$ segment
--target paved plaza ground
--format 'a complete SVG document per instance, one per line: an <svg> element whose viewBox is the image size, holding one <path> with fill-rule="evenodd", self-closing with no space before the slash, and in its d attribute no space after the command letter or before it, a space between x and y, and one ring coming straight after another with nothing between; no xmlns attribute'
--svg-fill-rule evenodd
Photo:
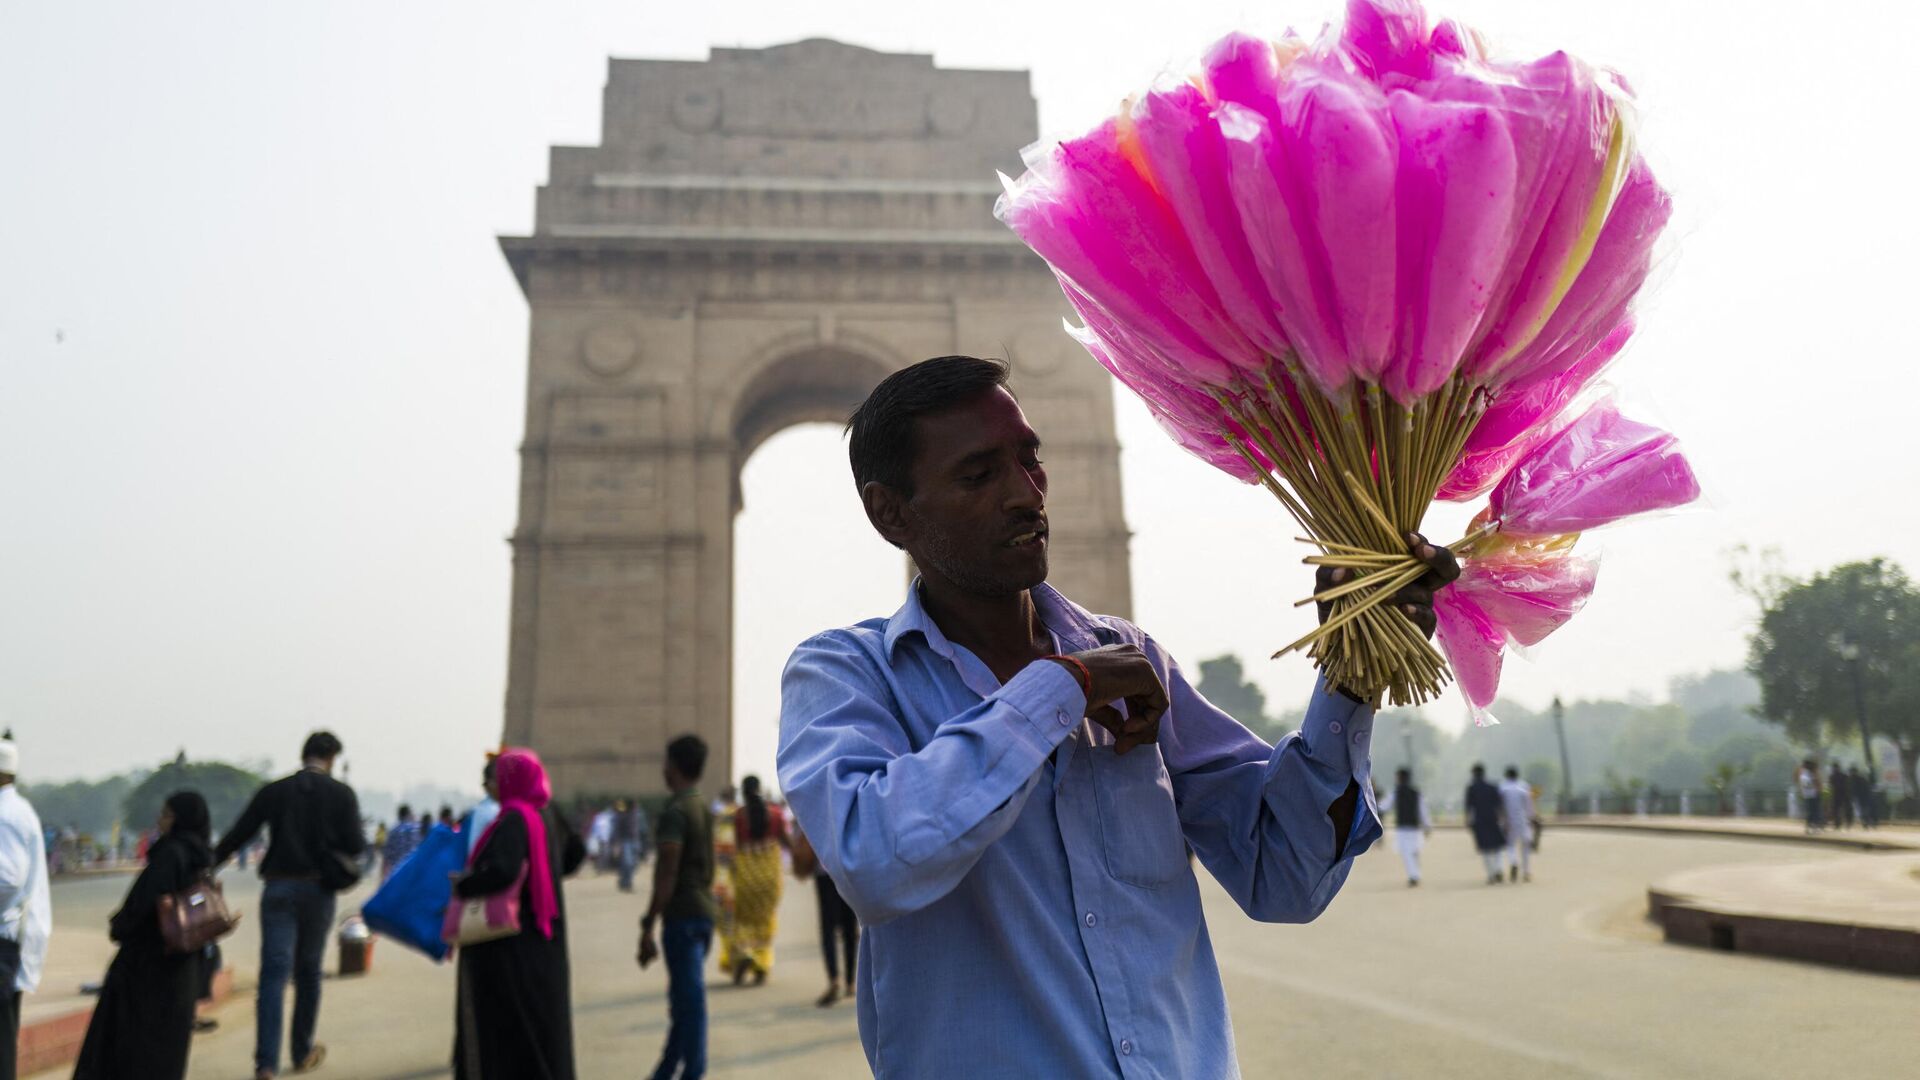
<svg viewBox="0 0 1920 1080"><path fill-rule="evenodd" d="M1248 1077L1666 1077L1885 1076L1913 1074L1920 1059L1912 1024L1920 1012L1920 981L1663 945L1645 917L1647 883L1682 870L1713 865L1812 862L1849 856L1843 850L1719 839L1549 829L1533 884L1485 886L1462 831L1438 830L1429 848L1427 884L1410 890L1387 846L1363 857L1345 891L1321 920L1302 928L1254 925L1217 888L1206 889L1209 921L1231 1003L1243 1070ZM850 1006L821 1011L811 1004L822 984L810 887L790 884L783 907L779 964L768 987L713 987L713 1077L839 1078L866 1075ZM577 1048L585 1080L644 1076L665 1033L664 974L637 971L631 958L641 897L618 894L610 879L586 876L570 884ZM431 1080L448 1075L452 972L382 942L372 976L327 982L321 1034L333 1052L323 1075L352 1080ZM245 991L220 1012L221 1030L196 1041L193 1078L240 1080L249 1075L253 1007ZM57 949L82 956L84 929L102 926L126 879L103 879L56 886ZM257 939L250 924L228 947L243 988L250 987ZM254 887L237 879L234 898L251 908ZM929 987L928 1013L940 1014L938 987Z"/></svg>

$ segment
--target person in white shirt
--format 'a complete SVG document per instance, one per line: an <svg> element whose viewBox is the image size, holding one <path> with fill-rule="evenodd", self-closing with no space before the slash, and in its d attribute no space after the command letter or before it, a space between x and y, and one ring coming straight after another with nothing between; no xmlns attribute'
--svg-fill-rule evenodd
<svg viewBox="0 0 1920 1080"><path fill-rule="evenodd" d="M604 872L612 867L614 812L609 808L598 811L591 819L586 845L587 852L597 872Z"/></svg>
<svg viewBox="0 0 1920 1080"><path fill-rule="evenodd" d="M1530 786L1520 779L1517 768L1510 766L1505 771L1505 778L1499 788L1506 828L1508 871L1509 881L1531 881L1530 857L1535 811L1534 802Z"/></svg>
<svg viewBox="0 0 1920 1080"><path fill-rule="evenodd" d="M1407 873L1409 887L1419 886L1421 880L1420 857L1424 838L1431 835L1432 825L1429 809L1420 791L1412 785L1410 769L1400 768L1395 773L1395 786L1378 805L1378 816L1385 821L1391 815L1394 825L1395 845L1400 854Z"/></svg>
<svg viewBox="0 0 1920 1080"><path fill-rule="evenodd" d="M9 734L0 738L0 1031L6 1042L0 1053L0 1080L12 1080L16 1075L16 1057L22 993L36 991L46 954L52 921L45 837L39 816L14 785L19 766L19 750Z"/></svg>
<svg viewBox="0 0 1920 1080"><path fill-rule="evenodd" d="M1819 771L1812 759L1806 759L1795 775L1797 790L1803 805L1805 816L1805 829L1808 834L1819 832L1824 828L1821 800L1822 791Z"/></svg>
<svg viewBox="0 0 1920 1080"><path fill-rule="evenodd" d="M483 789L487 795L470 811L464 831L469 859L478 846L479 840L501 812L495 775L495 761L498 755L490 752L483 770Z"/></svg>

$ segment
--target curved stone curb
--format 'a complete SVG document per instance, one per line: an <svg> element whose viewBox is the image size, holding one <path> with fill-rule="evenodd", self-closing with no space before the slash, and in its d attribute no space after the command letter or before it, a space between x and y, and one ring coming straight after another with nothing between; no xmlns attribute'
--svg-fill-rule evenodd
<svg viewBox="0 0 1920 1080"><path fill-rule="evenodd" d="M1809 864L1715 867L1674 875L1648 889L1649 913L1670 943L1833 965L1886 974L1920 976L1920 876L1920 856L1869 855Z"/></svg>
<svg viewBox="0 0 1920 1080"><path fill-rule="evenodd" d="M1920 850L1920 836L1902 828L1868 831L1806 833L1790 822L1777 829L1714 824L1712 819L1604 819L1549 819L1546 828L1589 829L1802 844L1875 852L1908 852Z"/></svg>

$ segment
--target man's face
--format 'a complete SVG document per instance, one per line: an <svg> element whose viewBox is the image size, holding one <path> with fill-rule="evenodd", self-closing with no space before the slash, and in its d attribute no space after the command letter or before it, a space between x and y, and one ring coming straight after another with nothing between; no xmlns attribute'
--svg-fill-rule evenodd
<svg viewBox="0 0 1920 1080"><path fill-rule="evenodd" d="M939 576L968 593L993 597L1016 595L1045 581L1048 573L1047 477L1038 455L1041 443L1012 396L997 387L962 406L917 418L912 497L902 500L887 488L869 497L869 513L884 535L907 550L923 573Z"/></svg>

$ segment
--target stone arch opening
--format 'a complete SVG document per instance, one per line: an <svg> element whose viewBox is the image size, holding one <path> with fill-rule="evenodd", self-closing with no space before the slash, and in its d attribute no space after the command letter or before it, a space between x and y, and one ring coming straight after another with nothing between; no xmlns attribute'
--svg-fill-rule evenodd
<svg viewBox="0 0 1920 1080"><path fill-rule="evenodd" d="M729 427L736 448L732 531L731 720L728 732L733 783L753 772L777 790L772 752L778 741L778 679L793 646L815 632L894 610L910 563L871 532L852 488L842 433L845 420L879 381L901 362L876 351L841 345L804 344L784 349L750 371L732 409Z"/></svg>
<svg viewBox="0 0 1920 1080"><path fill-rule="evenodd" d="M767 439L791 426L812 422L843 424L877 383L903 364L897 359L843 345L811 345L788 350L750 373L747 384L736 398L727 427L736 450L734 511L744 508L739 486L740 469Z"/></svg>

